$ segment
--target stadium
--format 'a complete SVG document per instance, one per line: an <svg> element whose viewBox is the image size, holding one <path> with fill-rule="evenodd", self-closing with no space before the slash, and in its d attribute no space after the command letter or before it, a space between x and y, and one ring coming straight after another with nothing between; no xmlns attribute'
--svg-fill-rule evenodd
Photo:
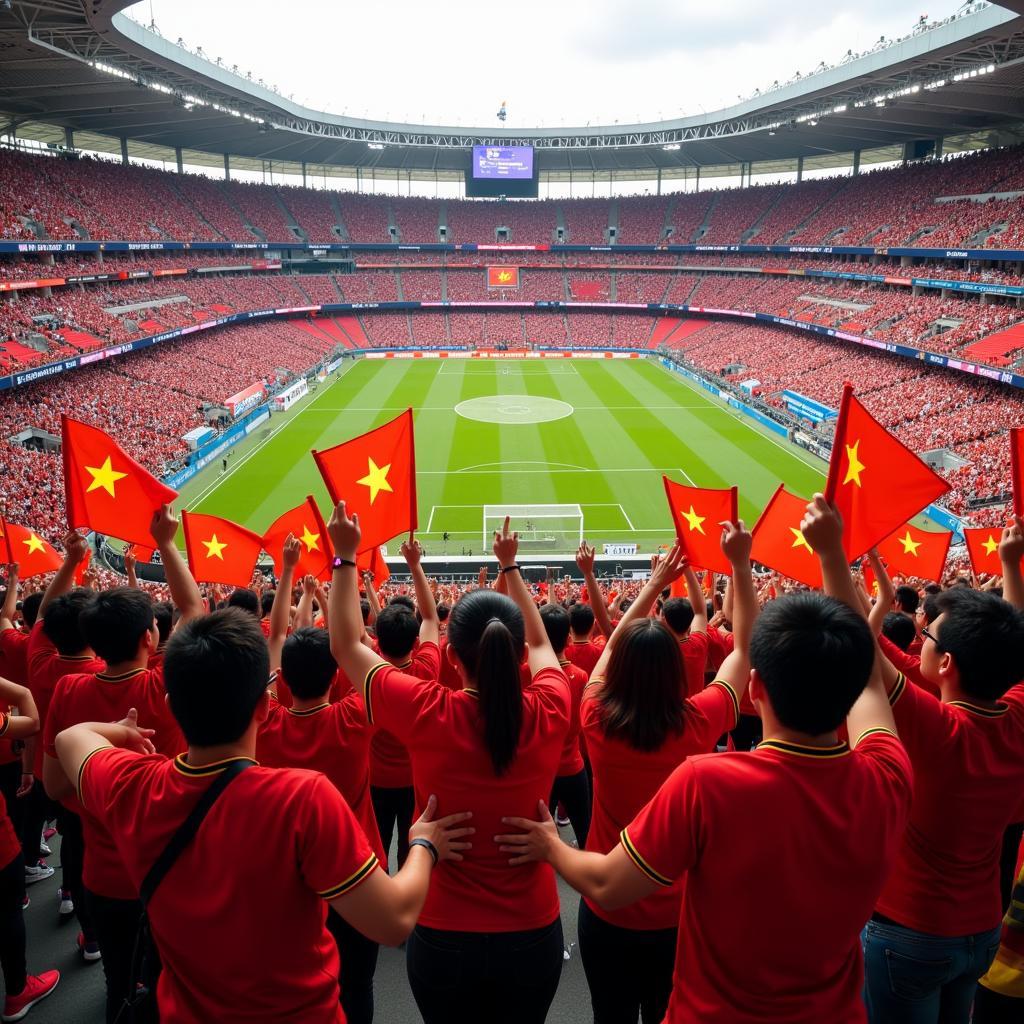
<svg viewBox="0 0 1024 1024"><path fill-rule="evenodd" d="M9 572L1 636L29 633L21 602L61 581L79 530L89 551L75 584L117 593L125 582L184 613L167 551L120 496L102 516L95 503L125 480L150 498L144 520L166 501L186 523L175 538L210 613L236 591L257 592L266 632L284 561L283 536L302 531L329 581L334 504L366 493L360 566L364 601L422 598L402 543L414 530L436 600L449 609L503 564L491 549L506 517L518 535L518 565L538 604L607 603L617 622L662 558L706 520L695 496L732 494L727 519L766 529L776 501L799 498L781 553L753 539L759 599L823 583L800 524L808 500L857 476L852 407L886 438L888 528L858 548L844 529L847 563L880 546L892 578L922 594L960 586L1013 598L998 543L1024 502L1014 429L1024 422L1024 2L968 2L935 18L923 15L859 51L803 53L804 68L785 80L780 61L763 65L774 81L707 112L605 120L565 93L563 124L517 123L514 98L486 125L385 119L372 79L357 71L335 84L354 116L294 98L304 62L281 43L277 88L245 71L244 40L165 38L152 5L119 0L0 0L0 536L0 562L21 564L21 590ZM62 984L31 1020L104 1020L104 979L80 964L96 944L84 921L78 947L36 897L26 913L30 967L56 964ZM574 949L576 894L560 879L565 962L549 1020L591 1020L587 976ZM376 974L377 1021L432 1019L405 981L405 953L382 948ZM717 619L733 564L718 550L704 560L688 550ZM30 670L0 643L0 674L33 689ZM25 833L23 807L16 824L25 863L54 875ZM901 558L934 541L943 554L930 573ZM584 542L595 548L593 593L576 554ZM203 566L228 542L244 566ZM380 495L410 501L394 521L375 504ZM410 411L409 429L393 447L374 448ZM305 500L308 518L275 533L289 509ZM358 474L329 468L358 445ZM787 568L801 542L815 569ZM337 585L315 597L321 622ZM302 580L293 580L292 620L301 610ZM61 882L60 907L82 904ZM202 18L194 12L189 38L203 37ZM18 749L6 760L17 790Z"/></svg>

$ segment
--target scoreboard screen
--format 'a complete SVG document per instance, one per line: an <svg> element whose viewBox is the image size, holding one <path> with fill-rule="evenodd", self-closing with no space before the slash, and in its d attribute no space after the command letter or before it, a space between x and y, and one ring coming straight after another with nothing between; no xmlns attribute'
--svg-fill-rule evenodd
<svg viewBox="0 0 1024 1024"><path fill-rule="evenodd" d="M531 146L503 147L479 145L473 147L473 160L472 177L478 180L531 180L534 175L534 150Z"/></svg>

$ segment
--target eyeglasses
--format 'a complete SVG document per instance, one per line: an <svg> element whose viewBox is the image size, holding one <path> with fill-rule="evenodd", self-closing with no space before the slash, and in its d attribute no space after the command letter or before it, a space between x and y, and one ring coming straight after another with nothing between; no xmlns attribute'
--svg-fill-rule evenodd
<svg viewBox="0 0 1024 1024"><path fill-rule="evenodd" d="M941 644L937 637L936 637L926 628L922 628L921 635L925 638L931 640L935 644L936 648L941 650Z"/></svg>

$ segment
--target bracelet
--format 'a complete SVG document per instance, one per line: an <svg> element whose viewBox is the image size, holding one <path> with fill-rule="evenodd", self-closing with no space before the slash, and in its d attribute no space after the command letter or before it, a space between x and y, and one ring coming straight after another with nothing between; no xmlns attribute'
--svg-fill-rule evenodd
<svg viewBox="0 0 1024 1024"><path fill-rule="evenodd" d="M352 560L336 556L332 561L332 571L347 566L352 567L356 567L356 562Z"/></svg>
<svg viewBox="0 0 1024 1024"><path fill-rule="evenodd" d="M439 859L439 855L437 849L431 841L423 837L419 837L412 840L409 844L410 849L414 846L421 846L427 849L432 858L433 865L437 865Z"/></svg>
<svg viewBox="0 0 1024 1024"><path fill-rule="evenodd" d="M513 571L519 571L520 567L518 564L514 563L510 565L500 569L501 574L507 573Z"/></svg>

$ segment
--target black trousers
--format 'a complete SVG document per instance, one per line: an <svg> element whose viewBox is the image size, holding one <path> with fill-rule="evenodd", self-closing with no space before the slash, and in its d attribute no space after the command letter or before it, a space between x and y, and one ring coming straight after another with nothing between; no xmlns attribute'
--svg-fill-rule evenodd
<svg viewBox="0 0 1024 1024"><path fill-rule="evenodd" d="M548 926L536 930L502 933L455 932L417 926L407 942L407 970L413 994L425 1024L543 1024L557 989L563 962L563 938L560 917Z"/></svg>
<svg viewBox="0 0 1024 1024"><path fill-rule="evenodd" d="M591 796L590 785L586 769L582 769L578 774L557 776L554 782L550 802L551 811L554 816L557 804L561 803L571 823L580 849L585 849L591 821Z"/></svg>
<svg viewBox="0 0 1024 1024"><path fill-rule="evenodd" d="M40 849L41 835L45 822L57 815L58 805L47 797L41 779L35 779L30 793L22 799L24 805L21 817L19 834L25 864L30 866L36 864L40 858Z"/></svg>
<svg viewBox="0 0 1024 1024"><path fill-rule="evenodd" d="M672 990L677 934L677 929L637 930L618 927L600 919L581 898L578 922L579 949L591 995L594 1024L636 1024L640 1016L644 1024L662 1024Z"/></svg>
<svg viewBox="0 0 1024 1024"><path fill-rule="evenodd" d="M374 1013L374 978L380 946L349 925L333 908L328 908L327 927L336 941L340 958L340 1000L349 1024L371 1024Z"/></svg>
<svg viewBox="0 0 1024 1024"><path fill-rule="evenodd" d="M20 786L22 769L20 760L0 766L0 792L6 805L6 812L20 841L22 834L22 824L27 798L17 798L17 791ZM37 844L40 839L37 835Z"/></svg>
<svg viewBox="0 0 1024 1024"><path fill-rule="evenodd" d="M25 892L24 863L20 851L0 872L0 965L4 978L6 995L18 995L24 990L26 983L26 933L23 906Z"/></svg>
<svg viewBox="0 0 1024 1024"><path fill-rule="evenodd" d="M61 849L62 882L61 888L70 892L75 905L75 913L87 942L98 941L96 928L86 899L82 878L84 855L84 840L80 817L58 803L56 812L57 828L62 838Z"/></svg>
<svg viewBox="0 0 1024 1024"><path fill-rule="evenodd" d="M413 787L388 788L371 786L371 798L385 854L389 855L393 835L397 827L397 864L400 869L408 853L408 836L412 821L415 800Z"/></svg>
<svg viewBox="0 0 1024 1024"><path fill-rule="evenodd" d="M115 1024L128 998L134 996L133 959L143 905L137 900L126 900L107 897L84 890L85 902L94 925L101 952L106 984L106 1024ZM157 1020L154 977L146 979L152 996L137 1006L133 1020L137 1024L155 1024Z"/></svg>

